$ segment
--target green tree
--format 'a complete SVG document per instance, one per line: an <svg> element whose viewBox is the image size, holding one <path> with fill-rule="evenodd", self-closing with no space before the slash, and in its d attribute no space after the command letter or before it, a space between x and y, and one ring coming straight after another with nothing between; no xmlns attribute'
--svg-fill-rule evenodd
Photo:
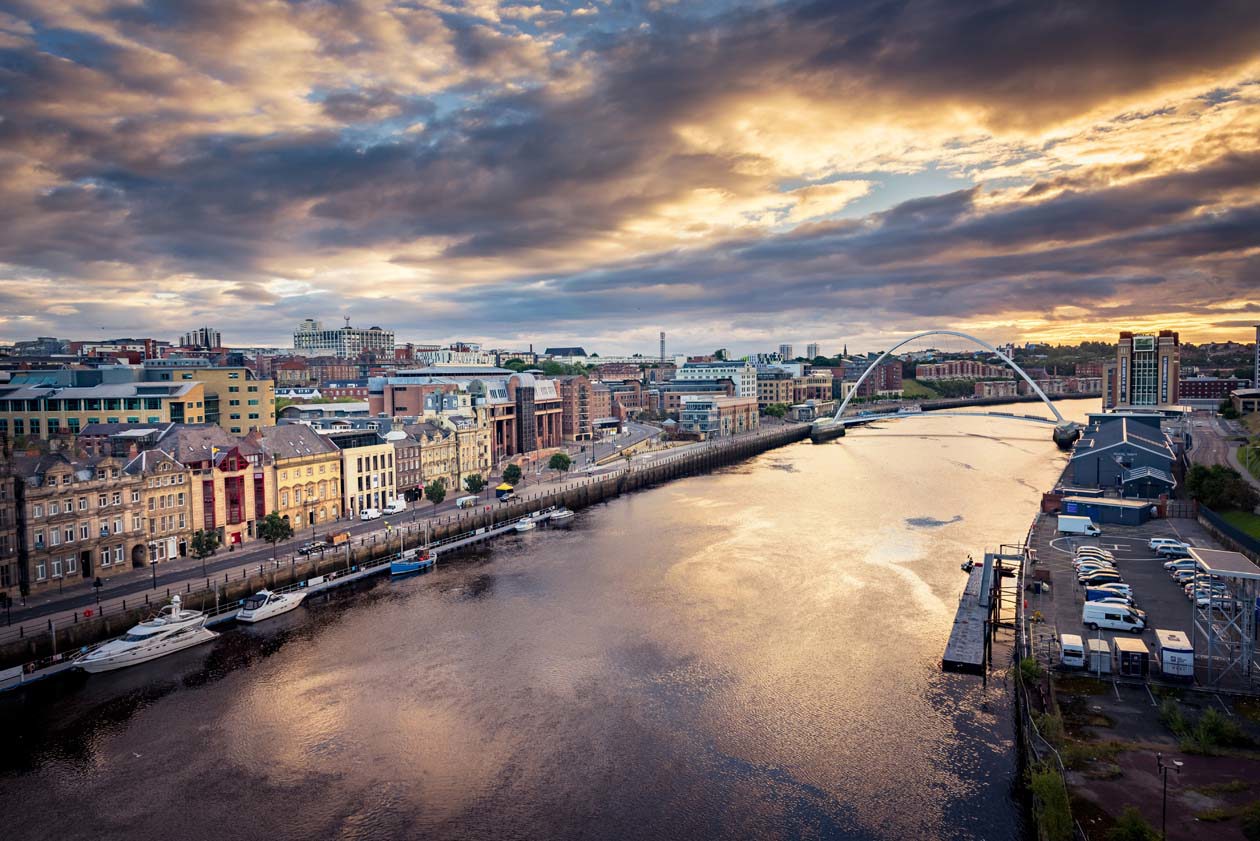
<svg viewBox="0 0 1260 841"><path fill-rule="evenodd" d="M556 470L563 473L568 471L572 465L572 461L568 453L558 452L551 456L548 465L549 469Z"/></svg>
<svg viewBox="0 0 1260 841"><path fill-rule="evenodd" d="M1241 415L1235 408L1231 400L1224 399L1218 409L1220 416L1227 419L1238 419Z"/></svg>
<svg viewBox="0 0 1260 841"><path fill-rule="evenodd" d="M432 502L435 507L441 503L445 498L446 494L446 488L444 483L439 480L433 480L426 485L424 491L425 497Z"/></svg>
<svg viewBox="0 0 1260 841"><path fill-rule="evenodd" d="M464 484L466 489L469 493L476 494L480 493L486 487L486 480L479 474L471 474L465 478Z"/></svg>
<svg viewBox="0 0 1260 841"><path fill-rule="evenodd" d="M790 408L785 404L779 403L772 403L767 406L764 411L766 415L778 418L784 418Z"/></svg>
<svg viewBox="0 0 1260 841"><path fill-rule="evenodd" d="M1251 512L1260 502L1260 495L1237 471L1223 465L1213 465L1209 467L1197 464L1192 466L1186 475L1186 488L1188 493L1202 504L1217 511L1239 510Z"/></svg>
<svg viewBox="0 0 1260 841"><path fill-rule="evenodd" d="M528 366L525 361L518 359L512 359L503 363L502 367L519 372L526 369Z"/></svg>
<svg viewBox="0 0 1260 841"><path fill-rule="evenodd" d="M1136 808L1130 805L1125 808L1106 836L1107 841L1158 841L1160 834L1147 822Z"/></svg>
<svg viewBox="0 0 1260 841"><path fill-rule="evenodd" d="M289 539L294 535L293 529L288 519L281 516L275 511L266 515L264 519L258 523L258 536L272 545L274 562L276 555L276 543Z"/></svg>
<svg viewBox="0 0 1260 841"><path fill-rule="evenodd" d="M275 399L274 414L275 419L279 419L281 410L294 403L292 399L285 397Z"/></svg>
<svg viewBox="0 0 1260 841"><path fill-rule="evenodd" d="M515 464L509 464L504 470L502 476L504 482L514 486L520 482L522 477L522 472L520 467Z"/></svg>
<svg viewBox="0 0 1260 841"><path fill-rule="evenodd" d="M203 575L206 571L205 559L214 554L219 545L219 537L217 531L211 530L199 530L193 534L190 543L190 550L194 558L203 561Z"/></svg>

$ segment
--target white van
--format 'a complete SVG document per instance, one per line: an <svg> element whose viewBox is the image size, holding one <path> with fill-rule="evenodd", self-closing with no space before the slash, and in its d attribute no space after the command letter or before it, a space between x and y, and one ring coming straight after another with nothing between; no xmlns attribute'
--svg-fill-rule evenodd
<svg viewBox="0 0 1260 841"><path fill-rule="evenodd" d="M1060 637L1060 662L1062 666L1069 668L1083 668L1085 664L1085 649L1081 635L1063 634Z"/></svg>
<svg viewBox="0 0 1260 841"><path fill-rule="evenodd" d="M403 513L407 510L406 501L401 497L397 497L389 503L383 511L384 515L391 515Z"/></svg>
<svg viewBox="0 0 1260 841"><path fill-rule="evenodd" d="M366 508L361 510L360 515L360 520L365 521L379 519L382 515L381 511L375 508Z"/></svg>
<svg viewBox="0 0 1260 841"><path fill-rule="evenodd" d="M473 495L459 498L456 502L457 507L461 509L467 509L477 506L480 497Z"/></svg>
<svg viewBox="0 0 1260 841"><path fill-rule="evenodd" d="M1066 534L1076 534L1096 536L1101 535L1101 530L1086 516L1074 516L1059 514L1058 519L1058 532Z"/></svg>
<svg viewBox="0 0 1260 841"><path fill-rule="evenodd" d="M1141 633L1145 628L1145 621L1134 609L1119 605L1101 603L1097 602L1085 602L1082 609L1082 623L1092 630L1104 629L1129 631L1135 633Z"/></svg>

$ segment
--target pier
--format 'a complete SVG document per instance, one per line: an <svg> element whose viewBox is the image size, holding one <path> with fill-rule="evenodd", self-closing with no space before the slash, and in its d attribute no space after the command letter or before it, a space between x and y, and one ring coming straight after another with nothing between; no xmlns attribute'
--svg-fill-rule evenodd
<svg viewBox="0 0 1260 841"><path fill-rule="evenodd" d="M968 580L960 597L955 618L942 658L942 670L984 675L991 660L993 635L1003 620L1004 589L1000 583L1004 574L1013 572L1017 577L1025 557L1023 551L1007 551L1020 548L1004 546L999 552L986 552L982 563L974 565L968 572Z"/></svg>

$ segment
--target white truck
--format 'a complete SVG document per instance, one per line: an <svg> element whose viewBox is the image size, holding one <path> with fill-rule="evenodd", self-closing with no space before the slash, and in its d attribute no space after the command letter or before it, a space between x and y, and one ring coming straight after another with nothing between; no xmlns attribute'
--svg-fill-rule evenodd
<svg viewBox="0 0 1260 841"><path fill-rule="evenodd" d="M1092 536L1100 536L1101 530L1086 516L1073 516L1060 514L1058 518L1058 532L1064 534L1072 534Z"/></svg>

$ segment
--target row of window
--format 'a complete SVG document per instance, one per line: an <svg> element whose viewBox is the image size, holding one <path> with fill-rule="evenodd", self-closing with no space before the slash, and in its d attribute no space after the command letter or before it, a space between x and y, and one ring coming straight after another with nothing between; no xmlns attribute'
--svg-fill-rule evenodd
<svg viewBox="0 0 1260 841"><path fill-rule="evenodd" d="M62 527L48 529L47 534L48 541L47 545L54 546L73 543L77 540L89 540L93 538L93 529L91 521L84 521L68 524ZM113 517L111 530L111 521L101 519L99 529L99 536L106 536L110 534L118 534L123 533L126 517ZM40 550L45 549L45 529L32 530L32 538L35 549ZM130 516L131 530L140 530L142 526L142 516L137 513Z"/></svg>
<svg viewBox="0 0 1260 841"><path fill-rule="evenodd" d="M369 457L365 456L361 456L357 458L357 469L360 473L366 470L377 470L393 467L393 453L388 453L382 456L378 454Z"/></svg>
<svg viewBox="0 0 1260 841"><path fill-rule="evenodd" d="M302 504L304 497L304 489L296 486L293 490L293 502L296 506ZM289 507L290 494L288 489L282 489L280 493L280 503L281 507ZM316 497L315 485L305 489L305 499L312 502ZM325 481L318 484L318 499L324 499L327 495L327 489Z"/></svg>
<svg viewBox="0 0 1260 841"><path fill-rule="evenodd" d="M358 475L358 490L362 491L381 486L394 487L394 473L391 471L386 474L371 474L370 476Z"/></svg>
<svg viewBox="0 0 1260 841"><path fill-rule="evenodd" d="M174 530L177 528L181 530L187 528L187 521L186 514L181 512L177 515L164 515L159 518L149 518L149 531L150 535L155 535L158 531L165 532Z"/></svg>
<svg viewBox="0 0 1260 841"><path fill-rule="evenodd" d="M75 509L74 500L69 497L62 501L55 500L48 502L46 506L42 503L34 503L31 507L31 519L43 518L46 510L48 516L53 516L63 513L72 513ZM97 508L103 508L111 505L122 505L123 493L115 490L112 494L100 493L97 497ZM81 495L78 499L77 511L89 511L89 497ZM140 501L140 491L133 489L130 493L130 502L135 503Z"/></svg>
<svg viewBox="0 0 1260 841"><path fill-rule="evenodd" d="M181 507L185 506L185 493L181 492L177 494L168 494L157 496L151 496L148 500L148 510L152 512L158 509Z"/></svg>
<svg viewBox="0 0 1260 841"><path fill-rule="evenodd" d="M306 466L305 476L314 476L314 466ZM284 470L280 472L280 480L285 482L288 478L288 471ZM301 468L294 468L293 473L294 479L298 478L302 475ZM319 474L325 474L327 465L323 463L319 465Z"/></svg>
<svg viewBox="0 0 1260 841"><path fill-rule="evenodd" d="M51 577L54 579L73 574L77 571L78 565L77 555L68 555L63 558L51 558ZM122 544L111 548L107 547L100 550L99 565L105 567L123 563L125 552ZM40 558L34 565L35 577L37 581L47 580L50 576L50 565Z"/></svg>
<svg viewBox="0 0 1260 841"><path fill-rule="evenodd" d="M176 473L172 475L163 475L151 478L147 480L146 485L149 488L153 488L171 485L183 484L186 476L182 473Z"/></svg>

